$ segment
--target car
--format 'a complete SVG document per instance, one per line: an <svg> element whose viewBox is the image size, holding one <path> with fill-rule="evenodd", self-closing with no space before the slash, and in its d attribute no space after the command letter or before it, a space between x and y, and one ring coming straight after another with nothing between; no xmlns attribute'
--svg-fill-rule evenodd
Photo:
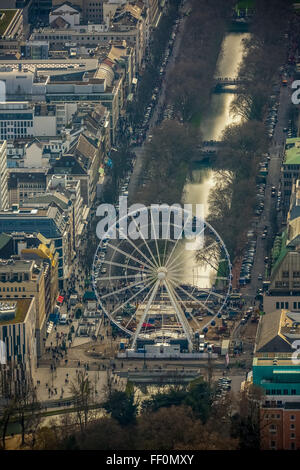
<svg viewBox="0 0 300 470"><path fill-rule="evenodd" d="M262 280L262 274L258 274L258 279L257 277L258 281Z"/></svg>
<svg viewBox="0 0 300 470"><path fill-rule="evenodd" d="M101 272L101 274L106 274L107 270L107 268L106 267L102 267Z"/></svg>

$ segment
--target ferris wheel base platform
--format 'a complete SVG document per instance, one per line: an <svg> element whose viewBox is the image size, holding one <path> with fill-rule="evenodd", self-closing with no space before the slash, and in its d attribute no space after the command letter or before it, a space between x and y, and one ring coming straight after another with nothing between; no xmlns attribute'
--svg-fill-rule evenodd
<svg viewBox="0 0 300 470"><path fill-rule="evenodd" d="M188 359L192 360L199 359L207 360L208 358L215 359L219 357L217 353L202 353L198 352L190 353L191 352L183 353L184 352L173 354L175 353L160 353L140 352L132 350L127 350L124 352L120 352L116 355L118 359L128 359L126 358L135 359L133 358L140 359L145 359L143 358L150 359L177 359L179 360L184 359Z"/></svg>

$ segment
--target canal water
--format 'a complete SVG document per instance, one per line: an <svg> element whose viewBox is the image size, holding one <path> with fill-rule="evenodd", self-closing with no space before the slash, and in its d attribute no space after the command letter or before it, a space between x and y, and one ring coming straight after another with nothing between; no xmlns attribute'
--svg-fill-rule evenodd
<svg viewBox="0 0 300 470"><path fill-rule="evenodd" d="M231 124L239 122L239 117L233 116L230 112L230 106L235 95L231 93L212 94L210 106L203 118L201 125L201 130L203 141L216 140L220 140L225 127ZM209 211L208 199L210 190L214 188L215 183L214 170L207 165L199 163L195 164L184 188L183 202L191 204L202 204L204 217L208 215ZM223 42L221 51L218 59L215 77L230 78L237 78L239 65L242 59L244 47L242 42L244 38L248 37L250 33L228 33L225 37ZM201 268L201 276L197 279L193 283L203 288L210 288L213 280L215 272L211 267ZM191 279L191 272L190 268L192 260L193 253L183 249L183 256L185 260L183 264L182 277L188 283Z"/></svg>

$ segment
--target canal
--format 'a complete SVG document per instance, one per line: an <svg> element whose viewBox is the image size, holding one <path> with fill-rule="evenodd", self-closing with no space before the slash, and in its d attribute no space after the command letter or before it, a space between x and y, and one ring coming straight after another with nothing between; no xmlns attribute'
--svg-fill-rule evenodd
<svg viewBox="0 0 300 470"><path fill-rule="evenodd" d="M230 106L235 95L231 93L220 93L211 95L211 101L210 106L203 118L200 125L203 141L220 140L224 129L229 125L234 123L238 123L240 119L233 116L230 112ZM208 199L210 190L214 188L215 183L214 172L213 168L207 164L199 163L195 163L184 187L183 202L191 204L202 204L204 216L208 216L209 210ZM241 63L244 48L243 43L243 39L249 36L249 33L228 33L225 37L223 42L221 51L218 59L215 77L221 77L236 78L238 73L239 64ZM200 287L207 288L211 287L214 275L211 267L202 270L203 279L197 283ZM185 259L183 266L182 279L190 278L189 273L193 253L183 249L183 255Z"/></svg>

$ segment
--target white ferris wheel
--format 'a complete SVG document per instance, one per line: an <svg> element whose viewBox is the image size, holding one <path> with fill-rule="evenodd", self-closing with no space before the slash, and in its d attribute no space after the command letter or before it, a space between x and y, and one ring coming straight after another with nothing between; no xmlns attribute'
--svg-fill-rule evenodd
<svg viewBox="0 0 300 470"><path fill-rule="evenodd" d="M199 220L195 217L191 217L183 208L177 208L174 215L169 209L167 217L159 216L158 226L154 221L153 207L141 208L114 222L100 241L94 257L92 276L93 286L100 306L110 320L114 324L130 337L132 348L137 349L146 344L164 343L179 344L182 351L192 351L197 349L197 335L205 333L210 325L214 325L216 317L220 317L231 290L231 265L228 252L221 238L210 224L202 220L199 225L201 229L194 240L195 245L190 249L192 243L186 227L194 228Z"/></svg>

